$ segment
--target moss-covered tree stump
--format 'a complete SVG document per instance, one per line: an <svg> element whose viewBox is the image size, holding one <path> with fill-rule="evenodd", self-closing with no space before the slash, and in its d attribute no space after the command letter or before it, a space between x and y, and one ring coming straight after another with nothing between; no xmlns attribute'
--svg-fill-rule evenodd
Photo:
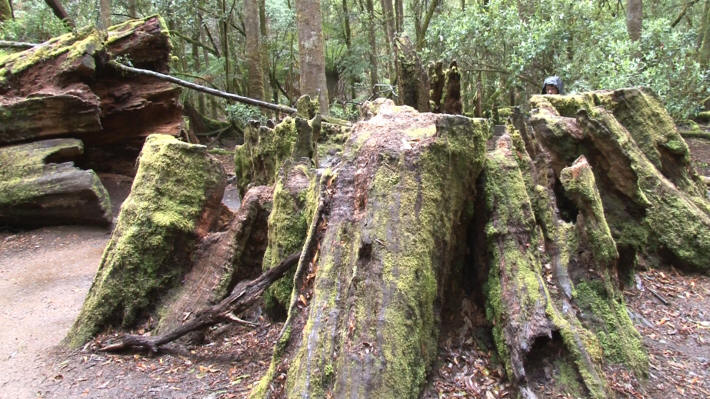
<svg viewBox="0 0 710 399"><path fill-rule="evenodd" d="M355 126L344 150L344 160L336 170L323 176L321 182L321 201L311 225L295 280L296 284L287 320L269 371L251 397L368 397L389 398L418 396L436 354L440 308L452 265L453 250L464 231L462 227L472 216L470 205L476 178L482 168L488 127L485 121L433 114L420 114L408 107L398 107L387 101L379 107L377 116Z"/></svg>
<svg viewBox="0 0 710 399"><path fill-rule="evenodd" d="M226 182L221 166L208 156L206 147L187 144L165 135L152 135L147 139L141 154L137 173L130 194L123 204L112 236L106 247L94 281L78 317L67 336L68 343L74 346L82 344L108 326L130 327L147 311L152 310L169 289L177 285L189 266L188 257L201 237L205 236L219 214L219 205Z"/></svg>

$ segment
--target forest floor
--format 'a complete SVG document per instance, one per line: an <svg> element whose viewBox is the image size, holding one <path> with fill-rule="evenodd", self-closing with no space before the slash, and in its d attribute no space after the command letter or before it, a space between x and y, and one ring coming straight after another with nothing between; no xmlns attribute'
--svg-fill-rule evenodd
<svg viewBox="0 0 710 399"><path fill-rule="evenodd" d="M161 355L133 354L109 354L91 351L91 344L79 350L68 350L60 344L83 303L110 235L110 230L83 226L57 226L25 231L0 231L0 398L94 398L101 399L140 398L190 398L209 399L244 398L268 368L273 348L282 324L269 322L254 314L245 317L258 323L257 327L231 325L211 329L203 344L180 342L166 345ZM650 269L637 272L635 283L624 291L630 313L648 351L650 360L649 376L640 382L622 369L606 369L614 390L621 397L670 399L710 397L710 277L682 273L670 266L664 270ZM472 301L465 298L440 341L439 356L423 398L458 397L493 399L512 396L501 366L493 355L487 323ZM116 175L101 176L114 201L114 216L130 188L130 180ZM695 162L700 172L710 176L710 140L688 139Z"/></svg>

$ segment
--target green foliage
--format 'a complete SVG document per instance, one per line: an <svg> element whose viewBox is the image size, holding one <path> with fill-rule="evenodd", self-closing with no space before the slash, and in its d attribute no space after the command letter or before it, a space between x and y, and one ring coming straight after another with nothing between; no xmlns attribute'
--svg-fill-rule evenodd
<svg viewBox="0 0 710 399"><path fill-rule="evenodd" d="M225 109L228 120L236 125L243 130L247 126L248 122L253 120L258 121L261 123L265 122L267 118L262 114L259 108L241 103L234 103L226 105Z"/></svg>
<svg viewBox="0 0 710 399"><path fill-rule="evenodd" d="M660 95L675 118L683 118L696 112L701 99L707 97L710 91L707 81L710 77L710 70L701 68L695 59L695 45L698 33L695 26L690 28L672 28L667 8L651 7L644 21L642 36L638 42L631 42L627 33L623 11L600 8L599 2L554 0L526 15L517 6L516 2L501 0L491 0L486 7L476 3L468 5L466 11L440 15L429 29L429 47L423 52L426 59L457 59L466 79L473 81L481 70L483 77L485 106L490 108L497 104L506 104L511 90L519 97L537 93L545 76L556 74L563 78L568 92L636 86L648 86ZM475 93L467 92L469 105ZM524 103L524 98L520 98L516 104Z"/></svg>
<svg viewBox="0 0 710 399"><path fill-rule="evenodd" d="M31 1L19 3L13 1L15 19L8 20L0 24L0 39L3 40L27 42L37 43L45 41L55 36L68 32L66 27L52 12L43 0L31 0Z"/></svg>

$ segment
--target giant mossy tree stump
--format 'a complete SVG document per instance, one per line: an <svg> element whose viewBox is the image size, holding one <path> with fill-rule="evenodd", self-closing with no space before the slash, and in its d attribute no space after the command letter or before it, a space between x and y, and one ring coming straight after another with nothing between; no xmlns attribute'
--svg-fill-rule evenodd
<svg viewBox="0 0 710 399"><path fill-rule="evenodd" d="M206 147L187 144L165 135L152 135L147 139L140 156L138 170L130 193L124 202L111 238L105 249L98 271L78 317L67 336L70 345L80 345L108 326L132 326L147 311L152 310L171 288L178 284L189 266L188 258L199 239L207 234L219 214L220 202L226 181L220 165L208 156Z"/></svg>
<svg viewBox="0 0 710 399"><path fill-rule="evenodd" d="M296 275L289 315L269 370L252 397L376 397L381 398L416 397L422 388L436 354L440 309L451 272L454 248L465 233L466 221L470 219L475 180L482 168L488 127L484 121L436 114L420 114L408 107L398 107L389 102L381 105L375 117L354 127L345 148L344 161L331 173L322 177L320 205L313 220Z"/></svg>

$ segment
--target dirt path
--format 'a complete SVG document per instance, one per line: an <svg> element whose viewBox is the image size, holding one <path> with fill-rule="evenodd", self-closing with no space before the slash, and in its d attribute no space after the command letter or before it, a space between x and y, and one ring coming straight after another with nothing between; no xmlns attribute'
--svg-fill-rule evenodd
<svg viewBox="0 0 710 399"><path fill-rule="evenodd" d="M110 231L106 229L75 226L60 226L19 233L0 233L0 318L0 398L36 398L38 386L48 377L45 362L48 354L63 339L75 317L91 284Z"/></svg>

